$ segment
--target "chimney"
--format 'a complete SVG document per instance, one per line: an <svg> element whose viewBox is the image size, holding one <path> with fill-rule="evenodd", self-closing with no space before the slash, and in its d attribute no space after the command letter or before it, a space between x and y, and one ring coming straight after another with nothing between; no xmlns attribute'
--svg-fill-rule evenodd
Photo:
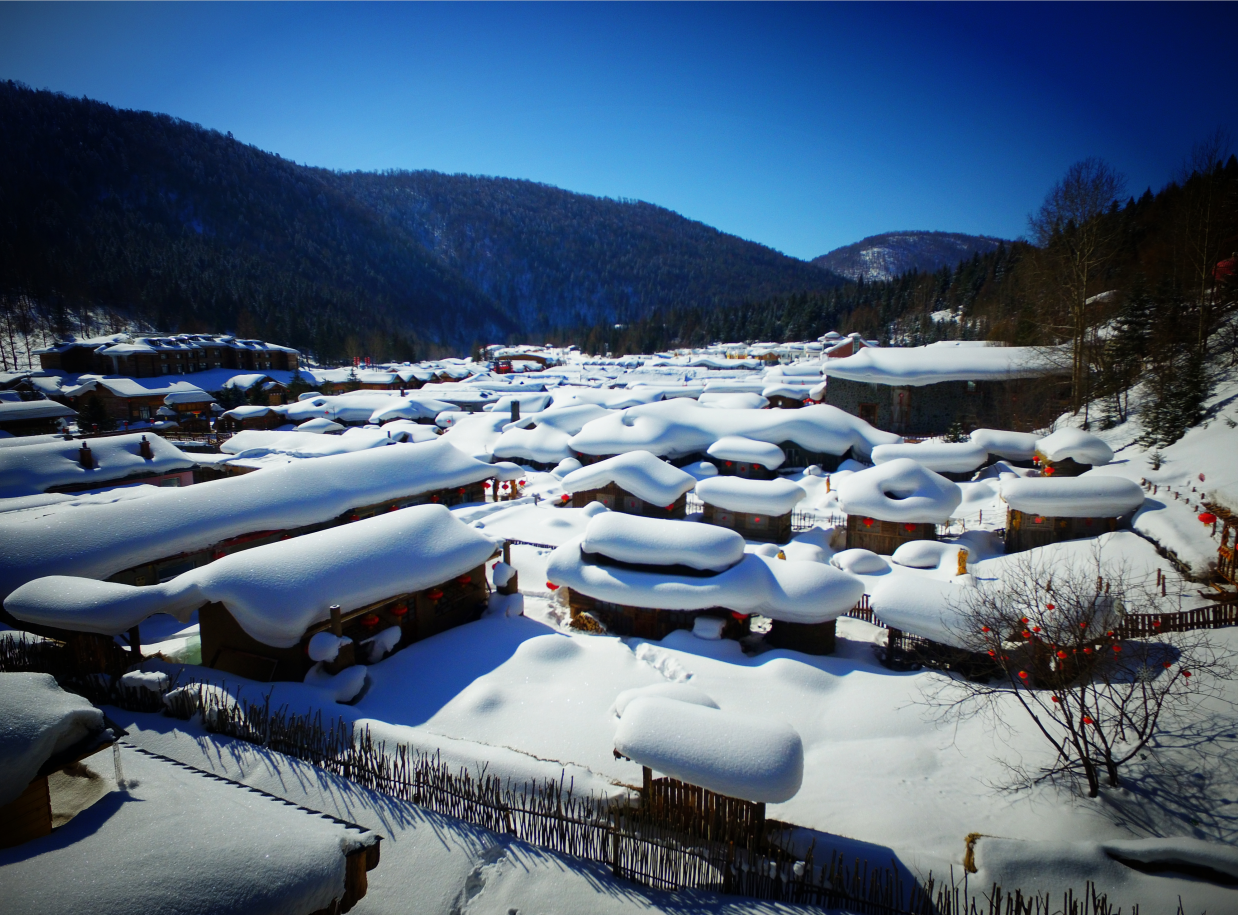
<svg viewBox="0 0 1238 915"><path fill-rule="evenodd" d="M513 399L510 406L511 412L511 422L516 422L520 420L520 401Z"/></svg>
<svg viewBox="0 0 1238 915"><path fill-rule="evenodd" d="M331 630L334 635L341 638L343 634L342 623L342 615L340 605L331 605L329 609Z"/></svg>
<svg viewBox="0 0 1238 915"><path fill-rule="evenodd" d="M140 442L139 453L142 458L149 460L153 460L153 451L150 443L144 435L143 435Z"/></svg>
<svg viewBox="0 0 1238 915"><path fill-rule="evenodd" d="M93 455L87 443L83 442L79 452L79 463L82 468L88 470L94 469L95 465Z"/></svg>

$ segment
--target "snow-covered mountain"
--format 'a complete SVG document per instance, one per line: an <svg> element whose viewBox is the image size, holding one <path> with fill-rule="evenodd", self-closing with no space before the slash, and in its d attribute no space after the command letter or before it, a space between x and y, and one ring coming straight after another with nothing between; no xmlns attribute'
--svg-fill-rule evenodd
<svg viewBox="0 0 1238 915"><path fill-rule="evenodd" d="M995 249L1003 240L993 237L931 231L905 231L879 234L837 249L813 259L812 263L853 280L878 281L889 280L912 269L924 272L937 270L944 266L953 266L977 253L986 253Z"/></svg>

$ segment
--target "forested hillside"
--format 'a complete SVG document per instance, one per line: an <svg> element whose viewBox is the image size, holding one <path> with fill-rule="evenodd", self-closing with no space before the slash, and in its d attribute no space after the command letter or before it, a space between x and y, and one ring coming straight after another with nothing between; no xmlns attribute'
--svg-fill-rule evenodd
<svg viewBox="0 0 1238 915"><path fill-rule="evenodd" d="M877 281L890 280L910 271L933 272L946 267L952 268L975 254L992 252L1002 240L992 237L933 231L906 231L879 234L839 248L813 259L812 263L853 280Z"/></svg>
<svg viewBox="0 0 1238 915"><path fill-rule="evenodd" d="M113 312L167 331L232 331L306 348L327 359L356 354L395 359L438 350L466 351L478 343L534 338L562 325L637 319L656 309L690 306L707 309L793 292L825 290L843 281L826 271L650 205L588 197L529 182L427 173L341 174L305 167L170 116L125 110L0 82L0 318L29 323L31 313L53 330L75 327L74 314Z"/></svg>

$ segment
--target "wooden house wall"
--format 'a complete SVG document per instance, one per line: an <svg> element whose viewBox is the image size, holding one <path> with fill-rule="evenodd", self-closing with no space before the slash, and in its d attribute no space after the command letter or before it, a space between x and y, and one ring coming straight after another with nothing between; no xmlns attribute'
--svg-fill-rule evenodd
<svg viewBox="0 0 1238 915"><path fill-rule="evenodd" d="M782 515L771 515L730 511L704 502L703 516L702 520L707 523L734 530L748 539L777 543L786 543L792 538L792 516L790 512Z"/></svg>
<svg viewBox="0 0 1238 915"><path fill-rule="evenodd" d="M9 848L51 834L53 822L48 778L44 775L35 778L15 800L0 808L0 848Z"/></svg>
<svg viewBox="0 0 1238 915"><path fill-rule="evenodd" d="M929 523L910 523L886 521L864 517L859 515L849 515L847 523L847 537L846 544L848 549L857 548L866 549L881 555L892 555L895 550L904 543L919 540L936 540L936 525Z"/></svg>
<svg viewBox="0 0 1238 915"><path fill-rule="evenodd" d="M831 655L836 649L836 620L814 624L794 623L774 620L765 638L767 644L777 648L783 648L813 655Z"/></svg>
<svg viewBox="0 0 1238 915"><path fill-rule="evenodd" d="M1035 515L1009 508L1007 514L1005 548L1007 553L1024 551L1064 541L1088 538L1118 529L1118 519L1097 517L1081 518L1067 518Z"/></svg>
<svg viewBox="0 0 1238 915"><path fill-rule="evenodd" d="M709 461L717 467L719 475L724 476L732 475L748 479L768 480L776 478L777 473L756 462L748 462L728 460L706 456L705 460Z"/></svg>
<svg viewBox="0 0 1238 915"><path fill-rule="evenodd" d="M572 588L568 595L571 619L575 620L586 611L604 625L612 634L658 640L679 629L692 629L698 616L726 617L730 620L722 633L725 638L740 639L750 631L750 619L736 620L731 612L724 608L707 608L699 610L669 610L622 605L595 599Z"/></svg>
<svg viewBox="0 0 1238 915"><path fill-rule="evenodd" d="M669 507L656 505L647 502L621 488L613 482L602 488L582 491L572 494L572 507L583 507L595 501L614 511L648 517L682 520L686 514L686 493L682 495Z"/></svg>

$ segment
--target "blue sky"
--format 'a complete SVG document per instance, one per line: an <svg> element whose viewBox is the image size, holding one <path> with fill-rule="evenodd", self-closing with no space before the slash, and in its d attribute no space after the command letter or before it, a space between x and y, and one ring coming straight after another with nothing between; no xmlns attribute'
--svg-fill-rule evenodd
<svg viewBox="0 0 1238 915"><path fill-rule="evenodd" d="M1164 186L1193 142L1222 125L1238 140L1238 56L1231 41L1238 25L1236 4L828 4L583 4L26 4L0 3L0 78L186 118L300 162L338 169L422 168L533 179L583 193L647 200L798 257L808 258L874 233L899 229L935 229L1014 237L1026 232L1026 216L1073 160L1102 155L1128 176L1132 192Z"/></svg>

